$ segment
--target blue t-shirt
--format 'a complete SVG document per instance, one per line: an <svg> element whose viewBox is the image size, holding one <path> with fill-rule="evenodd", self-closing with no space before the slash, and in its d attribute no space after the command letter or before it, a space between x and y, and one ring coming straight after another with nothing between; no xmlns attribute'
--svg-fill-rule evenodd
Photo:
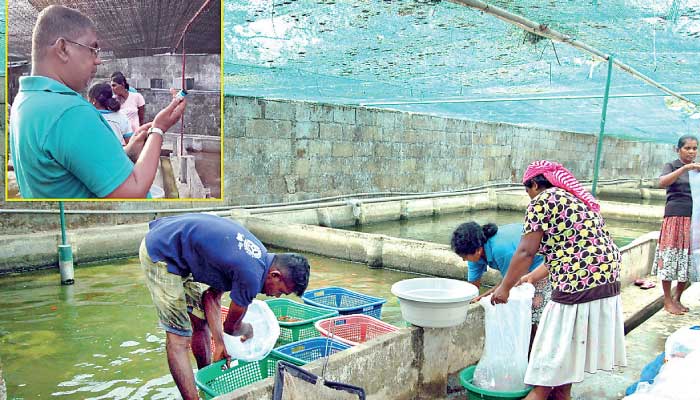
<svg viewBox="0 0 700 400"><path fill-rule="evenodd" d="M521 239L524 225L515 223L504 225L499 227L497 233L484 244L484 252L486 260L482 259L475 263L468 261L468 273L467 280L471 282L479 280L486 271L488 266L498 270L502 276L506 275L512 257ZM543 262L543 257L537 253L528 271L532 271Z"/></svg>
<svg viewBox="0 0 700 400"><path fill-rule="evenodd" d="M230 291L230 297L238 306L247 307L263 288L263 284L275 255L268 252L262 243L240 224L229 219L207 214L185 214L176 216L160 218L149 223L150 229L145 238L149 256L155 262L162 261L166 263L168 272L185 277L191 273L195 281L203 283L221 291Z"/></svg>
<svg viewBox="0 0 700 400"><path fill-rule="evenodd" d="M9 128L9 144L19 190L22 198L84 198L105 197L116 189L129 177L134 167L133 162L128 158L107 122L96 109L79 94L58 81L42 76L26 76L19 79L19 91L12 106Z"/></svg>

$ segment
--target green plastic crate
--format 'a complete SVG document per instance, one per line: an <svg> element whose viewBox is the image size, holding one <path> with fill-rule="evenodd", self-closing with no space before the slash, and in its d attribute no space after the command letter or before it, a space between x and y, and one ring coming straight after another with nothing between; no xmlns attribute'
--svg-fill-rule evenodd
<svg viewBox="0 0 700 400"><path fill-rule="evenodd" d="M277 352L273 350L268 356L259 361L248 362L237 360L232 360L230 368L222 370L222 368L225 364L225 359L219 361L199 370L195 375L195 382L197 386L204 394L205 399L210 399L235 390L261 380L275 375L278 360L283 360L296 365L303 365L300 361Z"/></svg>
<svg viewBox="0 0 700 400"><path fill-rule="evenodd" d="M338 315L338 311L311 306L306 304L298 303L288 299L271 299L266 302L277 318L280 326L280 335L275 347L277 347L301 340L320 336L320 334L314 325L315 322L322 319L333 317ZM283 319L291 318L296 321L290 322Z"/></svg>

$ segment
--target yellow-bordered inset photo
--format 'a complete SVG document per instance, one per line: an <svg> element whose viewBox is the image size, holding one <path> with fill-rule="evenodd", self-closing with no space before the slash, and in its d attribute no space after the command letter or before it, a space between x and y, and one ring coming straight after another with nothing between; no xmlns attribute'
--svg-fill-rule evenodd
<svg viewBox="0 0 700 400"><path fill-rule="evenodd" d="M222 198L221 27L221 1L146 2L133 0L91 2L9 0L7 4L7 47L6 94L7 113L5 198L9 201L99 199L142 199L185 200Z"/></svg>

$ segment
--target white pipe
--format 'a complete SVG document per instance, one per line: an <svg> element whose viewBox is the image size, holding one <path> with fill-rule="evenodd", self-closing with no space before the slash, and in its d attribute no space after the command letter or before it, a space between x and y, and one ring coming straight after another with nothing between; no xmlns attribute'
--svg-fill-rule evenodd
<svg viewBox="0 0 700 400"><path fill-rule="evenodd" d="M361 201L368 203L402 200L456 196L465 194L481 192L486 189L491 188L498 190L508 190L522 187L522 184L510 183L498 183L476 186L472 188L449 191L420 193L400 192L383 192L342 195L285 203L279 203L250 205L171 209L131 210L65 210L65 214L90 215L137 214L171 214L191 212L219 212L223 215L232 210L241 209L249 210L253 213L311 209L330 206L347 205L346 201L331 201L338 199L358 199L358 197L370 197ZM60 210L44 209L0 209L0 214L57 214ZM612 184L630 182L638 182L640 179L625 178L605 180L602 184ZM584 184L588 181L580 181ZM382 197L371 197L378 195ZM296 207L305 205L307 207ZM266 211L255 211L262 209Z"/></svg>

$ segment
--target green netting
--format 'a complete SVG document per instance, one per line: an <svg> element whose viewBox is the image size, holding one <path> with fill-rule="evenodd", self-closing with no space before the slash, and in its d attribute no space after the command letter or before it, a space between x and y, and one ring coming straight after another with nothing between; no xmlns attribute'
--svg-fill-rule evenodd
<svg viewBox="0 0 700 400"><path fill-rule="evenodd" d="M229 95L247 95L346 104L357 104L478 120L504 122L587 133L598 133L607 65L580 50L529 34L490 15L447 1L268 0L246 1L225 1L225 92ZM700 100L700 81L695 77L700 60L700 0L619 0L607 1L549 0L501 0L488 3L544 24L611 55L673 90L684 93L693 101ZM692 106L682 104L615 68L611 90L611 97L606 124L606 134L639 140L671 142L680 134L699 131L700 113Z"/></svg>

